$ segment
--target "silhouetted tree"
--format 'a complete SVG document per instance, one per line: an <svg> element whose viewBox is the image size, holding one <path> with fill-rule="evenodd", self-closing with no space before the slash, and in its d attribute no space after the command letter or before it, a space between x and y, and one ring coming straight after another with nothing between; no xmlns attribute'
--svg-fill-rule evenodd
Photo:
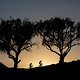
<svg viewBox="0 0 80 80"><path fill-rule="evenodd" d="M41 35L42 41L42 46L43 44L46 48L54 53L56 53L58 56L59 54L60 60L59 62L62 63L64 62L64 59L69 52L73 46L75 46L79 44L77 33L77 29L75 25L74 24L74 23L71 19L67 18L66 19L62 19L58 17L53 19L52 17L50 20L45 20L44 22L42 21L38 22L36 25L38 29L38 33ZM54 45L55 47L57 50L54 50Z"/></svg>
<svg viewBox="0 0 80 80"><path fill-rule="evenodd" d="M34 43L32 43L32 41L31 40L33 36L33 25L30 21L26 20L26 19L22 21L19 19L9 19L7 20L2 20L0 24L0 50L6 53L7 53L8 57L12 59L14 62L14 68L17 68L18 67L18 63L22 60L18 60L18 58L22 50L26 49L27 51L31 51L30 50L33 44L34 45Z"/></svg>

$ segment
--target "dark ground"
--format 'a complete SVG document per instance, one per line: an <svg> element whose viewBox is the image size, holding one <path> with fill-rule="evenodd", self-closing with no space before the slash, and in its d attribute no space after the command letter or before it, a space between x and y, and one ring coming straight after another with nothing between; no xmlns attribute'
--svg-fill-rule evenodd
<svg viewBox="0 0 80 80"><path fill-rule="evenodd" d="M0 80L80 80L80 60L76 61L74 61L66 63L60 64L55 64L47 66L42 67L38 67L30 69L25 69L19 68L16 70L12 68L8 68L4 65L1 63L0 64Z"/></svg>

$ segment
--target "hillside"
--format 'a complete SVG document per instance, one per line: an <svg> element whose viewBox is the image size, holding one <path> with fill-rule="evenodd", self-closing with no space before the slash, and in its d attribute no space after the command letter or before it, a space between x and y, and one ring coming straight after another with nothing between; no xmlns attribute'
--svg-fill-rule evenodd
<svg viewBox="0 0 80 80"><path fill-rule="evenodd" d="M80 72L80 60L77 61L75 61L62 64L55 64L47 66L34 68L30 69L23 69L17 68L19 69L15 70L12 68L0 68L0 80L66 80L64 79L69 80L71 79L72 80L72 79L79 80L80 80L80 74L79 76Z"/></svg>

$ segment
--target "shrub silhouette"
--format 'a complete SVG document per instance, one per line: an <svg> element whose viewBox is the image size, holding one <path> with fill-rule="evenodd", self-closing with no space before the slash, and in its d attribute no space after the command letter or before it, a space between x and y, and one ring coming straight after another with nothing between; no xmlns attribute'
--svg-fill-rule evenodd
<svg viewBox="0 0 80 80"><path fill-rule="evenodd" d="M32 67L33 69L33 64L31 62L29 65L30 70Z"/></svg>
<svg viewBox="0 0 80 80"><path fill-rule="evenodd" d="M42 60L40 60L39 63L39 67L42 67L43 65Z"/></svg>

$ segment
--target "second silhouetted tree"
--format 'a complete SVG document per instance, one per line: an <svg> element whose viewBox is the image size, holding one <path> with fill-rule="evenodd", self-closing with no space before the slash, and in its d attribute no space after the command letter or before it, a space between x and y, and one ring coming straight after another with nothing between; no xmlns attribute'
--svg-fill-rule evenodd
<svg viewBox="0 0 80 80"><path fill-rule="evenodd" d="M50 20L47 20L43 21L45 22L41 21L38 23L36 25L38 29L38 33L39 33L42 39L42 46L43 44L46 48L54 53L56 53L60 58L59 62L62 63L63 63L65 58L73 46L75 46L79 44L78 34L80 33L79 31L78 31L80 27L79 27L77 28L77 27L72 20L68 18L64 19L62 19L58 17L53 19L52 17ZM58 50L53 49L55 48Z"/></svg>

